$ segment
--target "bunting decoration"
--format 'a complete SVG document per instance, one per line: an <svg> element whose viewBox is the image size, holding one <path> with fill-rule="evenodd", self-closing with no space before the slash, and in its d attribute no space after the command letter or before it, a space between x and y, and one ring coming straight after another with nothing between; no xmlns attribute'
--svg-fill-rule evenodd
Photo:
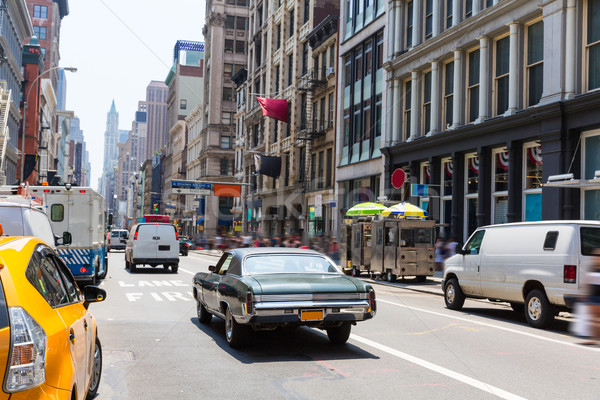
<svg viewBox="0 0 600 400"><path fill-rule="evenodd" d="M263 116L269 117L283 122L288 123L289 108L288 103L286 99L272 99L266 98L256 97L261 107L263 112Z"/></svg>

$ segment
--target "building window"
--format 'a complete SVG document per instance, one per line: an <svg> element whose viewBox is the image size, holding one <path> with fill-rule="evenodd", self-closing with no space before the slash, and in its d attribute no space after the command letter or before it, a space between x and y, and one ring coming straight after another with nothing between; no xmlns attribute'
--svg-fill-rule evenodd
<svg viewBox="0 0 600 400"><path fill-rule="evenodd" d="M224 27L225 25L225 29L234 29L235 27L235 16L233 16L227 15L229 16L226 16Z"/></svg>
<svg viewBox="0 0 600 400"><path fill-rule="evenodd" d="M231 147L231 137L229 136L221 136L220 145L221 148L224 149L230 149Z"/></svg>
<svg viewBox="0 0 600 400"><path fill-rule="evenodd" d="M427 72L423 74L422 97L423 99L422 122L421 122L424 129L423 135L427 134L431 129L431 78L431 71L427 71Z"/></svg>
<svg viewBox="0 0 600 400"><path fill-rule="evenodd" d="M228 112L222 112L222 124L229 125L231 125L233 121L232 114L234 113Z"/></svg>
<svg viewBox="0 0 600 400"><path fill-rule="evenodd" d="M228 175L229 173L229 160L227 159L221 159L220 162L220 175Z"/></svg>
<svg viewBox="0 0 600 400"><path fill-rule="evenodd" d="M453 122L453 109L454 77L454 61L446 63L444 69L444 103L443 101L444 113L443 130L449 129Z"/></svg>
<svg viewBox="0 0 600 400"><path fill-rule="evenodd" d="M467 71L468 75L467 80L468 84L467 89L467 110L468 122L473 122L479 117L479 96L480 74L480 51L478 49L468 53L468 67Z"/></svg>
<svg viewBox="0 0 600 400"><path fill-rule="evenodd" d="M410 47L412 46L413 26L413 1L409 1L407 4L406 11L406 48Z"/></svg>
<svg viewBox="0 0 600 400"><path fill-rule="evenodd" d="M510 52L510 47L509 36L496 40L495 80L495 88L496 94L495 98L496 102L496 115L501 115L508 109L509 91L509 74Z"/></svg>
<svg viewBox="0 0 600 400"><path fill-rule="evenodd" d="M278 65L275 69L275 86L274 84L275 90L275 94L277 94L279 93L280 83L280 66Z"/></svg>
<svg viewBox="0 0 600 400"><path fill-rule="evenodd" d="M310 0L304 0L304 18L303 22L305 23L308 22L310 14Z"/></svg>
<svg viewBox="0 0 600 400"><path fill-rule="evenodd" d="M317 187L316 175L317 171L316 170L317 166L316 165L317 161L316 154L311 154L310 174L311 190L315 190Z"/></svg>
<svg viewBox="0 0 600 400"><path fill-rule="evenodd" d="M588 0L587 9L586 49L587 57L588 78L587 86L588 90L592 90L600 88L600 0Z"/></svg>
<svg viewBox="0 0 600 400"><path fill-rule="evenodd" d="M294 34L295 27L294 24L294 10L291 10L289 14L289 33L288 38L291 38Z"/></svg>
<svg viewBox="0 0 600 400"><path fill-rule="evenodd" d="M307 73L308 69L308 41L303 44L302 57L302 75L304 75Z"/></svg>
<svg viewBox="0 0 600 400"><path fill-rule="evenodd" d="M326 173L326 188L331 188L332 184L333 175L332 173L333 157L333 153L331 148L329 148L328 150L327 148Z"/></svg>
<svg viewBox="0 0 600 400"><path fill-rule="evenodd" d="M288 57L288 86L292 84L293 80L293 66L294 68L293 61L293 54L290 54Z"/></svg>
<svg viewBox="0 0 600 400"><path fill-rule="evenodd" d="M236 19L236 29L239 30L245 30L247 29L246 24L247 18L245 17L237 16Z"/></svg>
<svg viewBox="0 0 600 400"><path fill-rule="evenodd" d="M433 0L425 0L424 26L425 30L425 39L428 39L432 37L433 25Z"/></svg>
<svg viewBox="0 0 600 400"><path fill-rule="evenodd" d="M496 149L492 151L493 161L493 176L494 180L492 184L492 199L493 203L492 207L494 224L500 224L507 223L508 219L507 215L508 211L508 183L509 161L509 154L505 147L501 149Z"/></svg>
<svg viewBox="0 0 600 400"><path fill-rule="evenodd" d="M595 178L595 171L600 170L600 131L597 130L583 135L582 144L582 174L583 178L589 180ZM582 192L583 202L583 212L582 218L588 220L600 220L600 189L587 189Z"/></svg>
<svg viewBox="0 0 600 400"><path fill-rule="evenodd" d="M440 221L442 225L440 228L440 234L445 233L447 238L450 232L450 228L452 209L452 190L453 168L453 164L452 159L446 158L441 160L441 194Z"/></svg>
<svg viewBox="0 0 600 400"><path fill-rule="evenodd" d="M543 161L541 154L541 146L537 143L527 143L524 146L523 158L524 157L523 165L525 170L523 176L523 196L524 208L523 212L525 221L540 221L542 217L542 183Z"/></svg>
<svg viewBox="0 0 600 400"><path fill-rule="evenodd" d="M281 46L281 24L278 24L276 30L276 49L279 49Z"/></svg>
<svg viewBox="0 0 600 400"><path fill-rule="evenodd" d="M543 39L543 21L539 21L527 27L527 55L526 64L528 86L526 103L529 107L538 104L542 96L543 84L543 52L544 48Z"/></svg>
<svg viewBox="0 0 600 400"><path fill-rule="evenodd" d="M185 99L180 99L180 109L184 110L187 109L187 100Z"/></svg>
<svg viewBox="0 0 600 400"><path fill-rule="evenodd" d="M330 67L335 67L335 45L332 45L329 50L329 55L330 59L329 64Z"/></svg>
<svg viewBox="0 0 600 400"><path fill-rule="evenodd" d="M37 38L41 40L45 40L47 37L47 28L43 26L34 26L34 34Z"/></svg>
<svg viewBox="0 0 600 400"><path fill-rule="evenodd" d="M325 169L325 165L324 156L325 155L324 151L320 151L318 155L318 175L319 179L318 180L318 189L322 189L324 186Z"/></svg>
<svg viewBox="0 0 600 400"><path fill-rule="evenodd" d="M404 140L406 140L410 137L411 127L411 113L412 91L412 80L408 80L404 82L404 119L403 117L404 123L403 125L404 129Z"/></svg>
<svg viewBox="0 0 600 400"><path fill-rule="evenodd" d="M47 18L47 6L38 5L34 5L34 18L48 19Z"/></svg>
<svg viewBox="0 0 600 400"><path fill-rule="evenodd" d="M477 227L478 194L479 172L479 157L475 154L469 154L465 156L465 185L466 189L465 198L465 216L467 217L465 221L466 225L465 227L468 237Z"/></svg>
<svg viewBox="0 0 600 400"><path fill-rule="evenodd" d="M470 18L473 14L473 0L464 0L463 7L464 5L464 15L465 19ZM478 1L480 0L475 0Z"/></svg>
<svg viewBox="0 0 600 400"><path fill-rule="evenodd" d="M334 115L334 95L332 92L330 95L329 93L328 104L329 108L328 117L328 122L327 127L329 128L333 127Z"/></svg>
<svg viewBox="0 0 600 400"><path fill-rule="evenodd" d="M236 40L235 45L235 53L238 54L246 54L246 42L243 40Z"/></svg>
<svg viewBox="0 0 600 400"><path fill-rule="evenodd" d="M232 101L234 100L233 95L233 89L229 87L224 87L223 90L223 95L222 100L225 101Z"/></svg>
<svg viewBox="0 0 600 400"><path fill-rule="evenodd" d="M224 50L227 53L233 53L234 47L234 40L230 39L225 39Z"/></svg>
<svg viewBox="0 0 600 400"><path fill-rule="evenodd" d="M233 72L233 64L229 63L224 63L224 76L227 77L231 77Z"/></svg>
<svg viewBox="0 0 600 400"><path fill-rule="evenodd" d="M453 9L453 0L445 0L445 29L450 29L448 28L452 27L453 21L453 13L452 15Z"/></svg>
<svg viewBox="0 0 600 400"><path fill-rule="evenodd" d="M46 48L42 47L40 48L42 55L43 59L45 59L46 53Z"/></svg>

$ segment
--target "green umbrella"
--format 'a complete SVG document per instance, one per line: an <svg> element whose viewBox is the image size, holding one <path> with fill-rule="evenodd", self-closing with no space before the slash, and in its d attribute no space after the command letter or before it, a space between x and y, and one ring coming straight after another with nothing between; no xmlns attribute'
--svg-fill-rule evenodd
<svg viewBox="0 0 600 400"><path fill-rule="evenodd" d="M352 207L346 212L346 216L376 215L379 214L387 208L383 205L378 203L370 202L361 203L357 204Z"/></svg>

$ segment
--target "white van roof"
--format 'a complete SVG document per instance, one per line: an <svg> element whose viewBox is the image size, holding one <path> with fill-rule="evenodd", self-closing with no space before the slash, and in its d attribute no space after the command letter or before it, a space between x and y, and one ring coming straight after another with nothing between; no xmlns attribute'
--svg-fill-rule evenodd
<svg viewBox="0 0 600 400"><path fill-rule="evenodd" d="M528 226L551 225L576 225L581 226L583 225L600 227L600 221L588 220L548 220L544 221L518 222L501 224L489 225L478 227L477 229L485 229L501 227L522 226Z"/></svg>

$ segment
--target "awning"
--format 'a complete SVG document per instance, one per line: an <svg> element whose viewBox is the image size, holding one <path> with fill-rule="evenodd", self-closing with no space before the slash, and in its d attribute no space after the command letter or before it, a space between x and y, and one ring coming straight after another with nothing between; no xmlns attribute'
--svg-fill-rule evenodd
<svg viewBox="0 0 600 400"><path fill-rule="evenodd" d="M600 189L600 179L591 179L587 180L583 179L571 179L567 180L551 182L549 182L541 185L543 188L548 187L571 188L576 189Z"/></svg>
<svg viewBox="0 0 600 400"><path fill-rule="evenodd" d="M196 224L200 224L203 223L204 219L203 215L201 218L200 216L198 220L197 218Z"/></svg>

